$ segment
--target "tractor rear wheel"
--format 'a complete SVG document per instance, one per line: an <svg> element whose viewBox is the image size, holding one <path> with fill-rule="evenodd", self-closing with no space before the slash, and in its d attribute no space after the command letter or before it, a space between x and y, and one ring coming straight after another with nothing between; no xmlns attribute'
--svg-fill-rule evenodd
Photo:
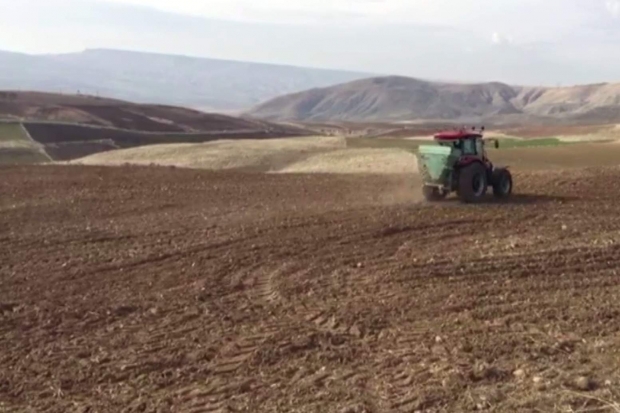
<svg viewBox="0 0 620 413"><path fill-rule="evenodd" d="M447 195L447 193L443 191L436 187L430 186L424 186L423 189L423 194L425 199L430 202L443 200Z"/></svg>
<svg viewBox="0 0 620 413"><path fill-rule="evenodd" d="M510 196L512 191L513 185L512 177L510 171L504 168L498 168L493 171L492 176L492 183L494 196L497 198L504 198Z"/></svg>
<svg viewBox="0 0 620 413"><path fill-rule="evenodd" d="M488 185L486 168L480 163L476 162L467 166L460 171L458 186L458 193L462 202L468 203L472 203L480 201L486 193Z"/></svg>

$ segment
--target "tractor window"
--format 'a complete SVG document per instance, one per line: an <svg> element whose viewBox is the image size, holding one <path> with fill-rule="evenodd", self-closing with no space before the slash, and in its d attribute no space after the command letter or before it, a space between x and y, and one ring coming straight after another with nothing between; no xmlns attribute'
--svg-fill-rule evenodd
<svg viewBox="0 0 620 413"><path fill-rule="evenodd" d="M463 154L468 155L475 155L477 154L476 145L475 141L472 139L466 139L464 140L463 141Z"/></svg>
<svg viewBox="0 0 620 413"><path fill-rule="evenodd" d="M475 143L476 145L476 150L479 155L481 155L484 153L484 149L482 140L480 139L476 139Z"/></svg>

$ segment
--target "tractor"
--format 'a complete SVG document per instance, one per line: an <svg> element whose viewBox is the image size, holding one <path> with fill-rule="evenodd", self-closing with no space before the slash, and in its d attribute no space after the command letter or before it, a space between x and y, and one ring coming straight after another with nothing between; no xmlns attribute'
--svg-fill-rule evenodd
<svg viewBox="0 0 620 413"><path fill-rule="evenodd" d="M434 137L435 145L421 145L417 153L418 163L423 182L423 195L427 201L439 201L445 198L450 192L456 192L461 201L465 203L475 203L481 201L487 192L488 187L492 187L494 196L498 198L505 198L511 196L513 184L511 174L507 167L495 167L488 158L484 145L493 140L495 148L499 148L499 141L495 139L483 139L484 127L477 131L475 127L469 130L465 128L437 133Z"/></svg>

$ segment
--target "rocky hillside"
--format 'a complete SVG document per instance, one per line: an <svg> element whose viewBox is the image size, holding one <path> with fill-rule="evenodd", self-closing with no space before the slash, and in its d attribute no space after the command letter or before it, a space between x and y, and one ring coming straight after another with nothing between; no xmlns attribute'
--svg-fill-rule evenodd
<svg viewBox="0 0 620 413"><path fill-rule="evenodd" d="M249 111L246 115L274 121L367 121L388 120L399 121L420 119L433 120L453 120L533 117L560 118L578 118L583 121L591 119L595 121L620 119L620 84L603 84L558 88L546 88L511 86L503 83L462 84L429 82L411 78L391 76L365 79L325 88L317 88L302 92L279 97L262 104Z"/></svg>

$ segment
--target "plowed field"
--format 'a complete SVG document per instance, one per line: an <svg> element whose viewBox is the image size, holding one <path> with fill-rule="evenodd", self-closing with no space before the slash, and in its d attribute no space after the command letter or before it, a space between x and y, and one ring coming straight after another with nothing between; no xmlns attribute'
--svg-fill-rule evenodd
<svg viewBox="0 0 620 413"><path fill-rule="evenodd" d="M437 206L419 202L414 178L391 176L271 175L140 167L41 166L0 168L0 412L470 412L578 412L611 411L620 396L620 170L612 168L515 172L516 194L510 202L465 206L450 200Z"/></svg>

